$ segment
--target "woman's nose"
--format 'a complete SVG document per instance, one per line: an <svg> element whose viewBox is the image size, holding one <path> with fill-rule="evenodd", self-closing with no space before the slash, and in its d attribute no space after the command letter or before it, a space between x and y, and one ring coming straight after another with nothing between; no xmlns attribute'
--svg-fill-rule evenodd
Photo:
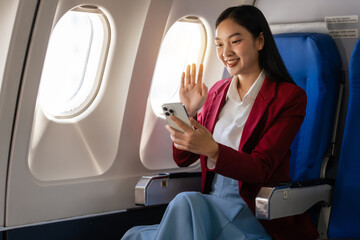
<svg viewBox="0 0 360 240"><path fill-rule="evenodd" d="M232 55L233 53L233 52L230 46L224 46L223 51L223 57L228 57Z"/></svg>

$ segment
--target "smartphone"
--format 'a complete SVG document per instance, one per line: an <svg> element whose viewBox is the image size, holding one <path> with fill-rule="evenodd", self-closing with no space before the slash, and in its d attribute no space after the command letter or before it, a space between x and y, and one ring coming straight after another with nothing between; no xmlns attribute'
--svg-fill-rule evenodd
<svg viewBox="0 0 360 240"><path fill-rule="evenodd" d="M162 109L169 125L173 128L181 132L183 132L183 130L173 121L169 118L171 114L175 116L191 127L191 125L189 119L188 114L184 105L180 102L176 102L174 103L166 103L162 105Z"/></svg>

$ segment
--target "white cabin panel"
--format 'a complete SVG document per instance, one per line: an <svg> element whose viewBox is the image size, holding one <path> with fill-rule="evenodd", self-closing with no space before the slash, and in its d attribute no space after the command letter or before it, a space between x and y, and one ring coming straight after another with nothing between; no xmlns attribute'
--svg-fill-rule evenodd
<svg viewBox="0 0 360 240"><path fill-rule="evenodd" d="M23 65L25 60L28 43L31 33L32 22L36 12L38 0L21 1L13 0L2 0L0 3L0 27L1 31L0 46L0 207L0 229L4 224L4 220L7 176L8 164L11 141L16 105Z"/></svg>
<svg viewBox="0 0 360 240"><path fill-rule="evenodd" d="M146 17L157 12L147 14L150 4L156 4L156 1L145 3L141 1L86 1L41 1L31 43L24 75L10 162L7 201L6 227L31 223L124 209L134 206L134 192L133 188L139 175L133 175L132 170L127 167L122 155L118 153L119 137L122 124L127 94L132 74L138 46ZM36 105L43 64L50 35L57 22L67 11L84 4L97 7L105 13L109 20L111 31L111 39L102 84L95 100L85 113L65 123L48 118L38 111L35 118ZM34 119L36 119L40 125L34 128ZM33 146L31 139L33 135L35 139ZM33 147L40 147L33 153ZM122 167L115 167L118 163Z"/></svg>

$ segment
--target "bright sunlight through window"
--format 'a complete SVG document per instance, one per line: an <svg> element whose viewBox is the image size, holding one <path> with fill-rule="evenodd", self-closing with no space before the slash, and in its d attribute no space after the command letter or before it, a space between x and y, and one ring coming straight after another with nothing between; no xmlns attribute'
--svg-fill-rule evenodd
<svg viewBox="0 0 360 240"><path fill-rule="evenodd" d="M41 106L46 113L56 118L69 118L77 115L84 111L91 103L95 97L100 85L109 39L109 35L107 22L103 15L98 13L91 13L84 11L69 11L59 20L52 32L49 43L45 60L40 87L40 102Z"/></svg>
<svg viewBox="0 0 360 240"><path fill-rule="evenodd" d="M165 118L162 112L161 105L167 102L179 102L179 93L181 74L185 69L188 64L196 63L197 67L203 60L206 47L206 36L205 27L197 17L185 17L176 22L168 31L162 43L158 57L152 81L152 84L150 92L150 100L152 108L155 114L160 117Z"/></svg>

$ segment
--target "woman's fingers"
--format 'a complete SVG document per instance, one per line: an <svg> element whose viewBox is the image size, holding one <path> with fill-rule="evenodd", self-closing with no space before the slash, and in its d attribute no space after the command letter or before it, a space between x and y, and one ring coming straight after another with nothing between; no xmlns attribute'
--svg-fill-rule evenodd
<svg viewBox="0 0 360 240"><path fill-rule="evenodd" d="M201 90L202 90L201 96L202 95L204 98L205 96L205 100L207 98L208 90L207 86L203 83L202 86Z"/></svg>
<svg viewBox="0 0 360 240"><path fill-rule="evenodd" d="M190 71L190 65L187 65L186 72L186 78L185 76L186 80L186 84L189 85L191 84Z"/></svg>
<svg viewBox="0 0 360 240"><path fill-rule="evenodd" d="M184 122L178 118L172 115L170 115L170 119L176 123L184 132L186 132L190 130L192 130L192 128Z"/></svg>
<svg viewBox="0 0 360 240"><path fill-rule="evenodd" d="M185 72L183 72L181 78L181 88L185 88Z"/></svg>
<svg viewBox="0 0 360 240"><path fill-rule="evenodd" d="M168 125L165 126L165 127L168 131L170 133L170 137L174 144L177 149L183 150L187 150L187 147L184 147L188 145L188 143L184 134L185 133L180 132Z"/></svg>
<svg viewBox="0 0 360 240"><path fill-rule="evenodd" d="M186 84L187 86L191 84L195 85L196 83L200 83L200 87L201 86L203 74L203 64L200 64L199 67L199 71L196 80L196 64L191 64L193 65L187 65L186 70L186 71L182 73L181 80L181 86L185 87ZM183 83L184 81L184 85Z"/></svg>
<svg viewBox="0 0 360 240"><path fill-rule="evenodd" d="M191 84L194 84L195 86L196 80L196 65L194 64L192 64L191 71Z"/></svg>
<svg viewBox="0 0 360 240"><path fill-rule="evenodd" d="M194 119L192 118L190 118L190 122L193 127L197 129L203 128L203 126L198 122Z"/></svg>
<svg viewBox="0 0 360 240"><path fill-rule="evenodd" d="M200 64L199 69L197 81L200 85L202 83L203 69L203 64Z"/></svg>

